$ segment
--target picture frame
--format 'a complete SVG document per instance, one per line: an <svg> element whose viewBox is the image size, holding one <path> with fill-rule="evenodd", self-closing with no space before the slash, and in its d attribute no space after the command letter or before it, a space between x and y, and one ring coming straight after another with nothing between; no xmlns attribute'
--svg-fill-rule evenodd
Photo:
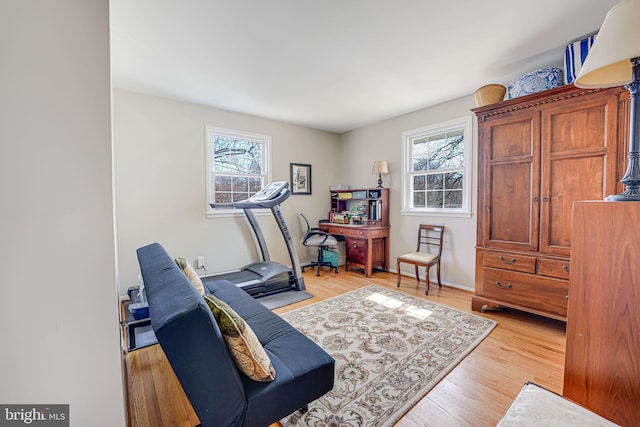
<svg viewBox="0 0 640 427"><path fill-rule="evenodd" d="M312 194L312 179L311 166L310 164L290 163L290 176L291 194Z"/></svg>

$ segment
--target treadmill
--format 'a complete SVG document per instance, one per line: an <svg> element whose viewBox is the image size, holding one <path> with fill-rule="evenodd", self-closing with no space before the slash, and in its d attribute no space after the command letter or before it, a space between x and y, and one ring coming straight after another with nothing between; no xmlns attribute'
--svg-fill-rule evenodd
<svg viewBox="0 0 640 427"><path fill-rule="evenodd" d="M281 212L279 205L291 195L286 181L272 182L250 198L242 201L230 203L211 203L210 206L215 209L226 208L242 209L254 234L260 250L262 261L249 264L236 271L202 277L203 283L224 279L228 280L251 295L256 298L290 290L302 291L306 289L296 249L287 225ZM254 214L253 209L270 209L285 241L292 264L292 268L270 260L268 249L262 232Z"/></svg>

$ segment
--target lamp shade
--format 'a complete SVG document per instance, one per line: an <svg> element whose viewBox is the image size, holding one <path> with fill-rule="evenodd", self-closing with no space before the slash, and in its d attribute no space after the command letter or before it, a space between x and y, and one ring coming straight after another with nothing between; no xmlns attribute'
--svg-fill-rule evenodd
<svg viewBox="0 0 640 427"><path fill-rule="evenodd" d="M372 174L387 174L389 173L388 162L386 161L374 161L372 170Z"/></svg>
<svg viewBox="0 0 640 427"><path fill-rule="evenodd" d="M640 17L640 0L624 0L611 8L607 14L595 41L574 83L577 87L586 88L603 88L617 86L629 83L632 79L632 69L631 58L640 57L640 26L638 21Z"/></svg>

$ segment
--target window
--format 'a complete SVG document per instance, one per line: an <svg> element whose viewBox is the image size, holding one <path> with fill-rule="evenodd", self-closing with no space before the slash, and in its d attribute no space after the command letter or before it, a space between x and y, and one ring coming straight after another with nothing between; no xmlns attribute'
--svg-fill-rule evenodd
<svg viewBox="0 0 640 427"><path fill-rule="evenodd" d="M212 209L208 204L212 203L229 203L244 200L252 196L265 186L269 179L269 170L270 136L217 128L207 126L206 131L207 161L207 213L221 212Z"/></svg>
<svg viewBox="0 0 640 427"><path fill-rule="evenodd" d="M405 159L403 173L404 213L426 214L430 213L470 216L471 195L469 166L471 162L471 118L467 117L436 125L409 131L403 133L403 158Z"/></svg>

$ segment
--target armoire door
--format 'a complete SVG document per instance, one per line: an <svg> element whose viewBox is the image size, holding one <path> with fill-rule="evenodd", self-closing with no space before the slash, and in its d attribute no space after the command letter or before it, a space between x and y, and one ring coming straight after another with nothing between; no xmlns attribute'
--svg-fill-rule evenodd
<svg viewBox="0 0 640 427"><path fill-rule="evenodd" d="M615 191L615 174L607 171L615 171L617 150L617 96L588 96L542 111L542 142L541 153L542 159L540 219L540 252L564 256L570 256L571 238L572 210L573 201L592 200L601 200Z"/></svg>
<svg viewBox="0 0 640 427"><path fill-rule="evenodd" d="M495 119L488 119L479 129L485 134L479 139L485 143L479 148L480 164L484 166L480 205L482 244L488 248L524 250L538 250L540 168L540 129L538 112L529 112Z"/></svg>

